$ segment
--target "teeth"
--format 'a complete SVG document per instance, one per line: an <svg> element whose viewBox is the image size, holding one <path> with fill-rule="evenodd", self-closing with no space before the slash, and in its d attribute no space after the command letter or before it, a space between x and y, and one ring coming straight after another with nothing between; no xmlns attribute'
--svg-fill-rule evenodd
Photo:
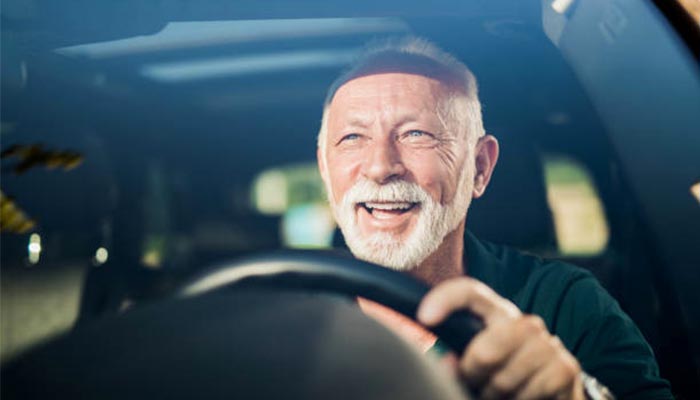
<svg viewBox="0 0 700 400"><path fill-rule="evenodd" d="M368 202L364 203L366 207L371 209L388 210L405 210L411 208L413 204L408 202L386 203L374 203Z"/></svg>

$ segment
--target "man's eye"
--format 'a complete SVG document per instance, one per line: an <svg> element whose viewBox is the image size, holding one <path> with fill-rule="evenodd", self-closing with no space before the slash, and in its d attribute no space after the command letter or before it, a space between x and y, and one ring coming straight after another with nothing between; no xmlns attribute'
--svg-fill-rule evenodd
<svg viewBox="0 0 700 400"><path fill-rule="evenodd" d="M348 141L352 141L356 140L360 138L360 135L355 133L350 133L352 134L348 134L342 137L338 143L346 142Z"/></svg>
<svg viewBox="0 0 700 400"><path fill-rule="evenodd" d="M422 144L426 144L434 139L433 135L427 132L420 130L409 130L404 133L401 138L403 140L410 143Z"/></svg>

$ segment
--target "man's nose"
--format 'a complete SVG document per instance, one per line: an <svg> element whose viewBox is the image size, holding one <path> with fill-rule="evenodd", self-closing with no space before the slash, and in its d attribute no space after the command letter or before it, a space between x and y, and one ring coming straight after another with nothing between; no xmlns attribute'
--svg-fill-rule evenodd
<svg viewBox="0 0 700 400"><path fill-rule="evenodd" d="M399 150L395 141L390 138L383 139L372 143L369 147L369 151L363 163L363 175L367 178L381 184L396 178L403 176L406 172Z"/></svg>

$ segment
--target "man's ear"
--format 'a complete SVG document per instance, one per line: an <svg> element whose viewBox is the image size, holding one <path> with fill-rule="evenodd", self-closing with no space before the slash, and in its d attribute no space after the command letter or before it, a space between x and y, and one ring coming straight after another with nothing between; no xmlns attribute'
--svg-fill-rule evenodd
<svg viewBox="0 0 700 400"><path fill-rule="evenodd" d="M475 150L475 171L473 193L473 198L479 198L484 194L490 180L498 159L499 153L499 144L496 138L491 135L485 135L478 140Z"/></svg>

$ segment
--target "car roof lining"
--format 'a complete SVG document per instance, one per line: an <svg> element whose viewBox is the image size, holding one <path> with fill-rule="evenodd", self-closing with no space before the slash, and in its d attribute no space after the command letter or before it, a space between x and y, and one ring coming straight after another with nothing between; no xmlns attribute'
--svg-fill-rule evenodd
<svg viewBox="0 0 700 400"><path fill-rule="evenodd" d="M36 0L21 2L4 2L2 13L2 30L23 34L38 45L57 46L117 39L156 33L172 21L201 21L356 17L388 17L392 16L413 17L442 17L453 16L489 19L509 18L526 19L541 18L540 3L508 0L478 0L466 2L455 0L437 0L429 3L392 0L380 2L368 0L354 1L351 8L347 7L347 3L339 0L325 1L320 4L316 1L305 0L296 2L292 8L286 1L269 1L241 0L233 2L224 0L166 0L155 2L145 2L137 0L114 2L67 2L48 0Z"/></svg>

